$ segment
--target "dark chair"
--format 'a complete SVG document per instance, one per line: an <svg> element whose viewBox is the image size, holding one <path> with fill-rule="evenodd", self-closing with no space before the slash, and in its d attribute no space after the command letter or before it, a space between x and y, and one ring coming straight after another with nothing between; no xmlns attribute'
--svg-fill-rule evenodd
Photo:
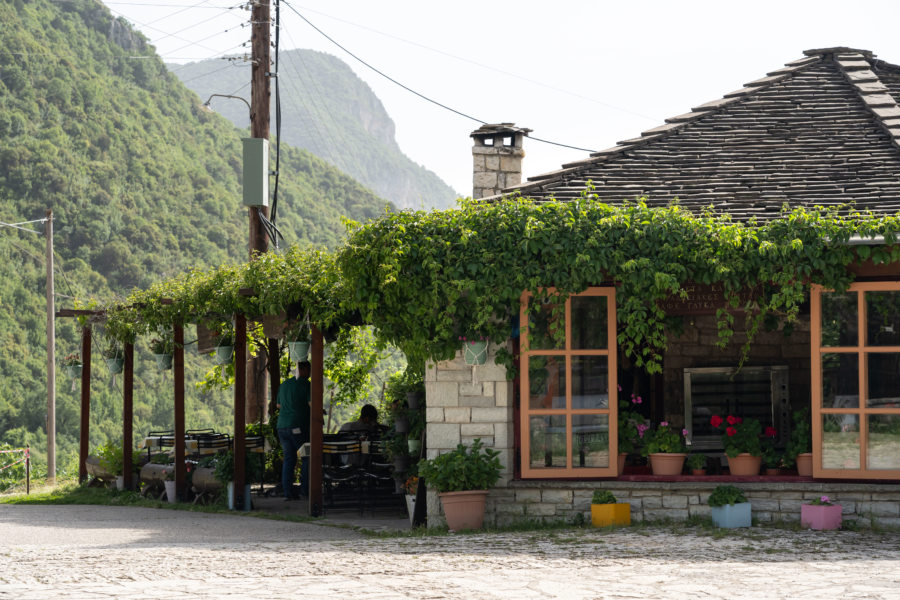
<svg viewBox="0 0 900 600"><path fill-rule="evenodd" d="M323 439L322 455L323 467L322 475L323 479L324 504L326 508L355 507L362 513L363 507L362 498L360 465L361 459L361 445L357 436L340 435L326 435Z"/></svg>

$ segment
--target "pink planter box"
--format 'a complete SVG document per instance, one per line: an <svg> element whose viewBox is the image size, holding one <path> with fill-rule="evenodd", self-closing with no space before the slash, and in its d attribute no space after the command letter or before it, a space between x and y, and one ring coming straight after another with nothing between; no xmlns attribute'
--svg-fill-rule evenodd
<svg viewBox="0 0 900 600"><path fill-rule="evenodd" d="M840 528L842 523L842 506L837 504L831 505L813 505L805 504L801 506L801 527L817 530L835 530Z"/></svg>

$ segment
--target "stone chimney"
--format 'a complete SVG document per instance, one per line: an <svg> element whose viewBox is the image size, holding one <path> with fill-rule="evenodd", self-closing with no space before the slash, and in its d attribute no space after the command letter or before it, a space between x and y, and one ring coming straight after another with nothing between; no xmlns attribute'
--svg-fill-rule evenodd
<svg viewBox="0 0 900 600"><path fill-rule="evenodd" d="M474 139L473 152L473 198L477 199L500 194L503 189L520 184L522 176L522 158L524 157L523 138L532 130L524 128L518 128L512 123L503 123L499 124L486 124L469 135Z"/></svg>

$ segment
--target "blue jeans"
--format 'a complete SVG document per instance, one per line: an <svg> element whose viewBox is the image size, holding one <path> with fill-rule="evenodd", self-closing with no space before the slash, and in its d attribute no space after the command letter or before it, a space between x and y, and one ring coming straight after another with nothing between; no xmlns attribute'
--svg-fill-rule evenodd
<svg viewBox="0 0 900 600"><path fill-rule="evenodd" d="M284 455L282 473L282 485L285 498L296 498L297 494L294 489L295 471L298 459L297 452L306 440L302 434L292 432L292 428L278 428L277 431ZM308 459L303 459L301 469L301 494L308 494Z"/></svg>

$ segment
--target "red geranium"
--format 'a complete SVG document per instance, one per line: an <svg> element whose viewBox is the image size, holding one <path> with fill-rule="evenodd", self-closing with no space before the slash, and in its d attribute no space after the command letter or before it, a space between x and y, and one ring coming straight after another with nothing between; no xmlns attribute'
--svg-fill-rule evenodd
<svg viewBox="0 0 900 600"><path fill-rule="evenodd" d="M716 414L711 418L710 423L714 428L721 430L723 423L727 423L722 434L722 440L726 455L730 457L734 457L741 453L748 453L754 456L758 456L762 454L761 436L763 429L759 421L751 418L745 422L739 417L729 414L724 420ZM766 431L766 435L772 434L774 437L775 428L769 427Z"/></svg>
<svg viewBox="0 0 900 600"><path fill-rule="evenodd" d="M713 415L710 420L710 422L713 428L719 428L723 421L721 417L717 415Z"/></svg>
<svg viewBox="0 0 900 600"><path fill-rule="evenodd" d="M764 431L764 435L767 437L774 438L777 436L777 431L774 427L770 426L767 426Z"/></svg>
<svg viewBox="0 0 900 600"><path fill-rule="evenodd" d="M739 422L737 418L738 417L736 417L732 415L728 415L726 418L728 425L732 426Z"/></svg>
<svg viewBox="0 0 900 600"><path fill-rule="evenodd" d="M732 437L737 433L737 429L733 427L729 426L730 427L727 427L725 431L727 436Z"/></svg>

